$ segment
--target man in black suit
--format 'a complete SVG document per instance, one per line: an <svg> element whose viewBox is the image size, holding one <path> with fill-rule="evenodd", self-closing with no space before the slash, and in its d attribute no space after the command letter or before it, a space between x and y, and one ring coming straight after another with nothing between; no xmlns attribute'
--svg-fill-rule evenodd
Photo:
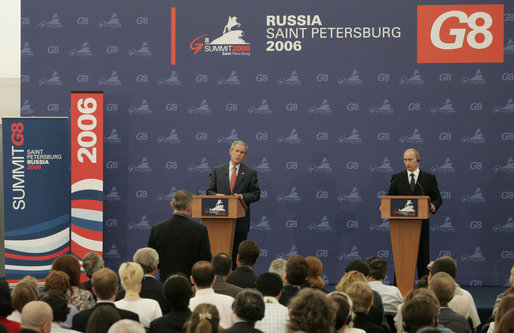
<svg viewBox="0 0 514 333"><path fill-rule="evenodd" d="M308 264L304 257L299 255L295 255L288 258L286 265L286 271L284 279L285 281L282 294L279 299L279 303L287 307L289 304L290 300L298 294L300 290L306 286L306 282L305 280L308 274L309 268Z"/></svg>
<svg viewBox="0 0 514 333"><path fill-rule="evenodd" d="M262 331L254 327L256 322L260 320L264 317L265 309L263 295L258 291L254 289L243 289L237 296L234 302L233 309L236 319L235 323L229 328L222 331L222 333L246 333L250 332L257 333L262 333Z"/></svg>
<svg viewBox="0 0 514 333"><path fill-rule="evenodd" d="M247 240L241 242L238 248L237 260L237 268L233 271L231 275L227 280L229 283L233 284L242 288L255 288L255 284L257 277L253 271L252 267L254 266L260 254L260 249L258 245L255 241Z"/></svg>
<svg viewBox="0 0 514 333"><path fill-rule="evenodd" d="M207 195L233 195L240 196L247 207L245 216L241 218L237 219L232 255L233 264L236 262L239 244L246 239L250 226L250 204L260 199L260 190L257 177L257 172L241 163L246 157L248 150L248 146L242 141L238 140L233 142L229 151L230 158L230 162L216 167L212 171L209 185L207 191Z"/></svg>
<svg viewBox="0 0 514 333"><path fill-rule="evenodd" d="M97 303L93 308L81 311L74 315L72 321L72 329L78 331L85 332L87 325L89 319L95 309L102 306L110 306L118 311L121 319L131 319L139 322L139 315L133 312L116 308L114 302L118 288L118 278L115 272L108 268L102 268L93 274L92 281L93 291L97 297Z"/></svg>
<svg viewBox="0 0 514 333"><path fill-rule="evenodd" d="M420 161L420 156L418 151L413 148L409 148L403 153L404 164L407 170L393 175L389 186L388 195L424 195L430 197L430 211L434 215L442 203L442 200L435 175L426 172L419 169L418 165ZM421 234L418 254L417 265L418 278L428 274L427 266L430 261L429 242L429 220L422 220Z"/></svg>
<svg viewBox="0 0 514 333"><path fill-rule="evenodd" d="M159 304L163 314L166 314L170 312L170 308L167 301L166 301L162 292L163 284L155 278L158 268L159 260L159 256L156 250L152 248L146 247L137 250L133 257L133 261L140 264L143 269L144 276L140 293L140 298L148 298L156 300ZM125 296L125 289L120 289L116 297L116 300L122 300Z"/></svg>
<svg viewBox="0 0 514 333"><path fill-rule="evenodd" d="M213 286L214 292L217 293L230 296L235 298L237 295L243 288L227 282L227 278L231 277L232 271L232 261L229 255L225 253L221 252L214 256L211 262L214 267L216 276L215 282Z"/></svg>
<svg viewBox="0 0 514 333"><path fill-rule="evenodd" d="M201 224L189 218L192 210L193 198L192 194L185 190L179 190L174 195L172 199L171 206L174 211L173 216L169 219L152 226L148 242L148 246L154 249L158 252L160 260L159 266L160 274L160 281L164 282L168 276L174 273L182 272L188 277L191 273L191 269L194 263L203 260L210 261L212 257L210 250L210 245L207 228Z"/></svg>

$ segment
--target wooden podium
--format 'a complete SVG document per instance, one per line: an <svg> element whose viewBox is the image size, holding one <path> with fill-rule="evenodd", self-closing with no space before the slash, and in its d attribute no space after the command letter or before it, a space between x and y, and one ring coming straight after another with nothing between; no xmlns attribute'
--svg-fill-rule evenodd
<svg viewBox="0 0 514 333"><path fill-rule="evenodd" d="M396 277L397 286L404 297L414 287L415 276L419 245L422 219L429 219L429 196L381 196L381 218L385 219L389 219L391 239ZM415 212L411 212L414 208Z"/></svg>
<svg viewBox="0 0 514 333"><path fill-rule="evenodd" d="M246 213L246 206L242 199L238 196L226 195L221 196L213 195L194 195L192 217L201 219L203 225L207 227L209 236L211 253L214 255L220 252L228 253L231 257L232 252L236 222L237 218L244 217Z"/></svg>

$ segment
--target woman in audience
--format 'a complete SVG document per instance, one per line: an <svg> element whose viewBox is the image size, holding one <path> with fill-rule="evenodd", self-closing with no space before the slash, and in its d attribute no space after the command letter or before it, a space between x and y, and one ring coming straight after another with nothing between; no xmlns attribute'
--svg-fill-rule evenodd
<svg viewBox="0 0 514 333"><path fill-rule="evenodd" d="M497 332L496 328L507 312L514 309L514 296L513 294L503 295L501 301L496 312L494 322L491 322L488 329L487 333Z"/></svg>
<svg viewBox="0 0 514 333"><path fill-rule="evenodd" d="M288 323L288 332L302 331L308 333L312 332L321 333L330 333L334 332L334 323L336 315L335 305L326 295L326 294L318 290L310 288L303 289L290 301L289 306L290 313L289 314L290 319Z"/></svg>
<svg viewBox="0 0 514 333"><path fill-rule="evenodd" d="M51 290L57 290L61 291L66 295L71 294L71 286L69 280L69 276L64 272L55 270L50 272L50 274L45 278L44 291L47 292ZM69 311L66 319L61 322L61 327L71 328L73 316L78 312L77 308L73 305L69 303L70 299L67 297L68 307Z"/></svg>
<svg viewBox="0 0 514 333"><path fill-rule="evenodd" d="M510 309L507 313L504 314L497 327L494 331L494 333L514 333L514 309Z"/></svg>
<svg viewBox="0 0 514 333"><path fill-rule="evenodd" d="M347 288L353 283L358 281L363 282L367 282L365 275L357 271L350 271L346 273L345 273L336 286L336 291L342 292L346 292Z"/></svg>
<svg viewBox="0 0 514 333"><path fill-rule="evenodd" d="M67 294L70 303L76 307L78 311L89 309L94 307L95 301L92 293L84 289L80 282L80 264L78 259L72 255L62 255L54 260L51 267L51 270L64 271L69 277L71 287Z"/></svg>
<svg viewBox="0 0 514 333"><path fill-rule="evenodd" d="M126 292L124 299L115 302L116 307L137 313L139 315L140 323L147 329L149 328L151 321L162 316L162 312L159 303L153 299L141 298L139 294L141 290L144 273L140 264L133 262L126 262L120 265L119 271L118 271L121 283Z"/></svg>
<svg viewBox="0 0 514 333"><path fill-rule="evenodd" d="M318 289L326 292L323 287L324 287L325 283L321 275L323 267L322 262L316 257L310 256L305 258L308 264L309 268L308 274L306 278L310 288Z"/></svg>
<svg viewBox="0 0 514 333"><path fill-rule="evenodd" d="M36 279L30 276L26 276L17 283L13 290L11 295L12 299L12 304L15 310L7 318L7 319L18 322L21 322L21 311L24 306L28 303L37 299L39 295L39 291L38 284Z"/></svg>
<svg viewBox="0 0 514 333"><path fill-rule="evenodd" d="M106 333L112 325L121 319L118 311L114 308L110 306L98 306L93 312L90 317L88 321L85 333Z"/></svg>
<svg viewBox="0 0 514 333"><path fill-rule="evenodd" d="M0 282L0 323L4 325L8 332L9 333L17 333L20 329L20 324L21 323L6 319L11 314L13 310L9 286L6 280L2 279Z"/></svg>
<svg viewBox="0 0 514 333"><path fill-rule="evenodd" d="M219 323L220 319L218 310L217 310L216 306L206 303L202 303L197 306L191 315L191 319L187 322L186 326L187 328L186 333L219 333Z"/></svg>
<svg viewBox="0 0 514 333"><path fill-rule="evenodd" d="M353 305L351 300L348 295L342 292L336 292L328 293L328 297L337 304L336 310L336 314L335 323L336 333L365 333L364 330L353 327L353 322L354 314L352 309Z"/></svg>
<svg viewBox="0 0 514 333"><path fill-rule="evenodd" d="M371 288L367 282L356 281L346 288L346 292L353 302L353 310L356 314L354 323L356 328L364 329L368 333L387 333L390 331L386 323L377 323L369 314L373 301L373 293Z"/></svg>
<svg viewBox="0 0 514 333"><path fill-rule="evenodd" d="M69 333L78 332L73 330L61 327L61 323L66 320L67 316L69 312L68 303L67 297L64 291L55 289L46 292L38 299L49 304L52 309L53 315L53 321L51 327L51 333Z"/></svg>

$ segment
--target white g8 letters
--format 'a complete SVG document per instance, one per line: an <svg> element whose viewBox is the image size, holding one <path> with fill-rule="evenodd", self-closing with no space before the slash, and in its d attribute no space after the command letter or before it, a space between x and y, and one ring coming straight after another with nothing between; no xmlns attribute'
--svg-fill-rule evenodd
<svg viewBox="0 0 514 333"><path fill-rule="evenodd" d="M454 17L458 19L460 23L467 23L468 27L472 29L468 34L466 39L469 46L475 49L484 49L490 46L493 41L493 34L487 29L491 27L493 22L492 17L487 12L475 12L468 17L465 12L453 10L443 13L437 18L432 26L431 33L431 40L434 46L440 49L446 50L450 50L462 48L466 32L465 28L451 28L448 35L455 36L455 41L451 43L445 43L440 39L441 28L447 19ZM484 40L480 42L476 40L478 35L483 35ZM482 26L478 26L477 23L478 19L483 19L484 22Z"/></svg>

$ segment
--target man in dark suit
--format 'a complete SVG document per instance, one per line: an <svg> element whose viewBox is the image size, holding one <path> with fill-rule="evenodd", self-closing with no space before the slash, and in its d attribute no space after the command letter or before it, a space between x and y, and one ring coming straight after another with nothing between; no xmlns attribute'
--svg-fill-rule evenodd
<svg viewBox="0 0 514 333"><path fill-rule="evenodd" d="M255 241L247 240L241 242L238 248L238 252L236 260L237 262L237 268L233 271L231 275L227 281L232 284L233 284L242 288L255 288L255 284L257 277L253 271L252 267L254 266L260 254L260 249L258 245Z"/></svg>
<svg viewBox="0 0 514 333"><path fill-rule="evenodd" d="M389 186L388 195L424 195L430 197L430 211L434 215L442 203L442 200L435 175L426 172L419 169L418 165L420 161L420 156L418 151L413 148L409 148L403 153L404 164L407 170L393 175ZM418 254L417 265L418 278L428 274L427 266L430 261L429 242L429 220L422 220L421 234Z"/></svg>
<svg viewBox="0 0 514 333"><path fill-rule="evenodd" d="M190 275L192 266L198 261L203 260L210 261L212 257L210 250L210 246L207 228L201 224L189 218L192 210L193 198L192 194L185 190L179 190L174 195L172 199L171 206L174 211L173 216L169 219L152 226L148 242L148 246L154 249L158 252L160 260L159 266L160 274L160 281L163 283L170 274L181 272L188 276Z"/></svg>
<svg viewBox="0 0 514 333"><path fill-rule="evenodd" d="M239 244L246 239L250 226L250 204L260 199L260 190L257 177L257 172L241 163L246 157L248 150L248 146L242 141L238 140L233 142L229 151L230 158L230 162L219 166L215 167L211 173L210 183L207 189L207 195L233 195L240 196L247 207L245 216L241 218L237 219L232 255L233 264L236 262Z"/></svg>
<svg viewBox="0 0 514 333"><path fill-rule="evenodd" d="M159 304L163 314L166 314L170 312L170 308L167 301L165 299L162 291L163 285L160 281L155 278L158 268L159 260L159 256L156 250L152 248L146 247L137 250L133 257L133 261L140 264L143 269L144 276L140 293L140 298L148 298L156 300ZM125 289L120 289L115 299L118 300L125 298Z"/></svg>
<svg viewBox="0 0 514 333"><path fill-rule="evenodd" d="M305 280L308 274L309 268L308 264L304 257L299 255L295 255L288 258L286 265L285 282L283 289L282 295L279 299L279 303L287 307L289 304L290 300L298 294L300 290L306 286Z"/></svg>
<svg viewBox="0 0 514 333"><path fill-rule="evenodd" d="M85 332L87 325L89 319L95 309L102 306L110 306L118 311L121 319L131 319L139 322L139 315L133 312L116 308L114 302L118 288L118 278L115 272L108 268L102 268L93 274L92 281L93 291L97 297L97 303L93 308L81 311L74 315L72 321L72 329L78 331Z"/></svg>
<svg viewBox="0 0 514 333"><path fill-rule="evenodd" d="M214 292L217 293L230 296L235 298L242 288L231 283L227 282L227 278L229 278L232 273L232 261L229 255L225 253L221 252L214 256L211 262L214 267L216 276L215 282L213 286Z"/></svg>
<svg viewBox="0 0 514 333"><path fill-rule="evenodd" d="M222 331L222 333L246 333L251 332L258 333L262 333L262 331L254 327L256 322L260 320L264 317L265 309L263 295L258 291L254 289L243 289L237 296L234 302L233 309L236 319L235 323L229 328Z"/></svg>

